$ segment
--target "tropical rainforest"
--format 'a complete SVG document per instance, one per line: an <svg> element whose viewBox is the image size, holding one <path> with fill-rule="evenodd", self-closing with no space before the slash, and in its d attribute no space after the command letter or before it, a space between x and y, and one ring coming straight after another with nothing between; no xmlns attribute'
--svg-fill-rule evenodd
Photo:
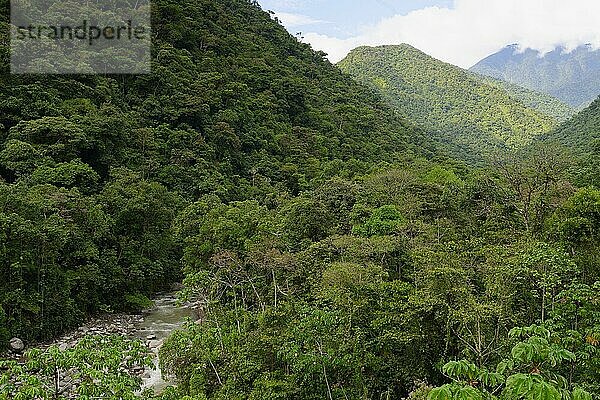
<svg viewBox="0 0 600 400"><path fill-rule="evenodd" d="M338 64L340 68L362 82L376 88L401 115L418 125L438 133L441 142L447 144L447 150L456 158L462 158L472 162L489 155L502 146L515 148L528 144L536 137L552 130L557 125L557 119L563 120L575 113L569 106L552 97L478 75L435 59L409 45L404 44L395 46L361 47L354 50Z"/></svg>
<svg viewBox="0 0 600 400"><path fill-rule="evenodd" d="M288 32L255 2L244 0L154 0L152 12L155 30L151 75L10 75L6 15L4 16L0 54L0 343L17 336L33 346L21 358L0 360L0 399L67 399L57 383L61 374L70 373L79 383L73 398L192 400L279 399L395 399L432 400L507 399L588 400L600 398L600 190L597 185L597 105L560 124L571 111L555 99L488 83L401 45L371 62L379 75L396 51L402 52L410 79L386 75L356 80ZM147 309L151 296L177 282L185 284L180 297L198 303L202 318L173 333L160 350L160 367L175 376L176 385L159 394L140 391L141 378L126 374L127 368L152 365L145 345L122 337L87 337L72 348L36 349L34 345L76 328L92 315ZM574 137L586 151L575 152L564 137ZM360 63L373 51L364 49L353 54ZM547 106L533 108L532 99Z"/></svg>

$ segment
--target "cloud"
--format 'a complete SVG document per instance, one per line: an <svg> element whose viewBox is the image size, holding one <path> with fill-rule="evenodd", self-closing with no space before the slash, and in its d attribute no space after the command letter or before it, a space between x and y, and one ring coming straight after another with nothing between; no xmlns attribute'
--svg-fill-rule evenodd
<svg viewBox="0 0 600 400"><path fill-rule="evenodd" d="M281 12L277 12L274 14L282 23L282 24L288 28L292 28L300 26L313 25L315 24L328 23L327 21L319 20L305 15L299 14Z"/></svg>
<svg viewBox="0 0 600 400"><path fill-rule="evenodd" d="M453 8L430 7L384 19L375 25L365 28L360 34L350 38L342 39L316 33L305 33L305 39L316 49L326 51L333 62L339 61L352 49L361 45L375 45L408 43L439 59L467 68L471 66L481 59L512 43L518 43L524 48L531 48L546 52L558 45L563 45L570 49L585 43L591 43L596 47L600 47L600 0L454 0Z"/></svg>

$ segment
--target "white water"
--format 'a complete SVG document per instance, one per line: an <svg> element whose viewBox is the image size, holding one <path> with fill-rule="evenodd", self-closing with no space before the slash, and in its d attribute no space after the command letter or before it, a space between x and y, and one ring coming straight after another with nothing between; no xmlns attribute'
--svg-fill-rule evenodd
<svg viewBox="0 0 600 400"><path fill-rule="evenodd" d="M142 322L136 324L136 336L145 341L151 343L152 350L155 355L154 360L155 370L147 370L144 375L144 383L142 389L151 388L158 394L167 387L173 384L171 377L163 375L158 364L158 354L160 347L165 339L174 331L180 328L188 317L192 317L193 313L191 309L187 306L179 306L175 295L171 294L158 296L154 299L155 307L146 313Z"/></svg>

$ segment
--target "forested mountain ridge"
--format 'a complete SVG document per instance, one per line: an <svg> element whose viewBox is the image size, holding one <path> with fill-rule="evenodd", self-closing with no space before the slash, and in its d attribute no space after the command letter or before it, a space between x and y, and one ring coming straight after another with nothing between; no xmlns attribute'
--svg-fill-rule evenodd
<svg viewBox="0 0 600 400"><path fill-rule="evenodd" d="M181 275L181 247L171 232L173 219L188 203L210 193L226 201L253 199L275 202L277 197L294 196L337 173L351 175L364 172L371 164L433 154L436 150L423 132L400 119L369 90L342 73L306 44L301 44L253 3L243 0L157 1L152 3L156 37L153 53L153 74L145 76L21 76L8 74L7 41L3 39L0 96L0 270L0 318L5 320L11 333L27 339L45 338L80 323L85 316L100 311L143 307L145 296Z"/></svg>
<svg viewBox="0 0 600 400"><path fill-rule="evenodd" d="M542 54L538 51L531 49L520 49L518 44L508 46L496 53L487 57L471 67L470 71L495 78L527 88L551 95L572 106L579 109L586 107L600 95L600 50L594 49L589 45L584 45L572 50L559 46L550 52Z"/></svg>
<svg viewBox="0 0 600 400"><path fill-rule="evenodd" d="M497 87L507 92L512 98L521 102L525 105L541 113L552 117L561 122L563 122L575 115L578 111L574 108L550 95L532 90L526 88L484 75L473 74L484 83L491 86Z"/></svg>
<svg viewBox="0 0 600 400"><path fill-rule="evenodd" d="M463 149L473 157L492 152L494 148L506 146L516 147L529 143L534 136L550 131L556 124L555 120L528 107L518 100L513 99L503 88L482 83L481 79L462 69L435 59L408 45L364 47L356 48L343 60L337 64L342 70L349 73L357 79L374 87L407 119L440 133L444 141Z"/></svg>
<svg viewBox="0 0 600 400"><path fill-rule="evenodd" d="M595 140L600 139L600 99L597 99L588 107L579 113L563 123L553 131L547 135L548 139L556 140L569 147L577 154L589 154L592 150L592 144Z"/></svg>

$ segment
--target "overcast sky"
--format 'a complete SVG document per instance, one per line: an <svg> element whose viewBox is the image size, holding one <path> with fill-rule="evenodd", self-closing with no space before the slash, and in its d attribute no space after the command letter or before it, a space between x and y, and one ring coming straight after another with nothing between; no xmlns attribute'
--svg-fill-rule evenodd
<svg viewBox="0 0 600 400"><path fill-rule="evenodd" d="M507 45L516 43L543 51L549 51L557 45L564 45L571 48L588 42L600 48L600 0L271 0L258 0L264 9L274 11L291 33L302 32L306 42L311 43L315 49L326 51L333 62L339 61L352 49L361 45L374 45L408 43L439 59L466 68Z"/></svg>

